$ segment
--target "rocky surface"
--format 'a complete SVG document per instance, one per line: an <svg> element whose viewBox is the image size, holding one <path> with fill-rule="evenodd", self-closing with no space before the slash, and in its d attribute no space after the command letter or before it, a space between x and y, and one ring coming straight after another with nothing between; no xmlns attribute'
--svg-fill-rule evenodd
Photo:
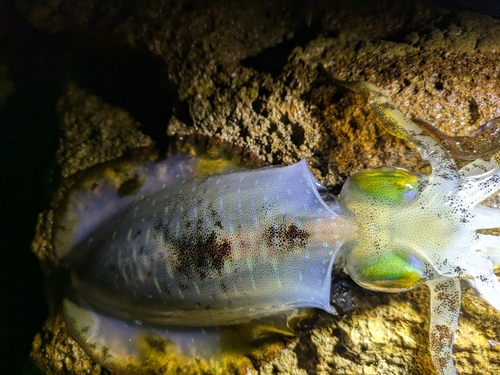
<svg viewBox="0 0 500 375"><path fill-rule="evenodd" d="M88 38L111 33L113 39L162 59L164 72L164 87L173 93L172 99L161 104L171 109L169 120L157 125L166 133L199 133L216 136L251 149L271 164L290 164L305 157L317 177L336 193L349 175L362 169L384 165L395 165L422 172L429 171L416 152L378 126L364 98L335 87L317 68L318 62L339 79L365 80L379 85L405 114L431 123L450 134L468 134L490 119L500 116L500 69L498 63L500 40L500 21L474 12L450 9L428 1L371 3L343 5L321 2L297 7L286 1L250 1L229 3L222 1L152 1L146 6L117 1L101 2L67 2L50 1L35 5L27 1L23 10L30 21L41 30L53 33L72 31ZM351 283L356 308L339 316L320 315L318 322L304 332L272 362L258 363L262 374L288 373L347 374L433 374L427 342L429 306L428 291L424 288L398 294L369 293ZM122 108L111 105L69 79L58 106L61 132L57 161L65 177L94 164L117 157L127 149L160 141L142 134L140 123ZM47 274L50 316L34 341L31 356L37 367L46 374L99 373L105 371L91 361L73 340L67 336L60 310L60 292L52 271L57 267L50 241L52 210L41 213L33 249ZM500 372L500 315L469 290L465 289L462 313L455 341L454 359L459 374L496 373ZM61 197L56 192L53 205Z"/></svg>

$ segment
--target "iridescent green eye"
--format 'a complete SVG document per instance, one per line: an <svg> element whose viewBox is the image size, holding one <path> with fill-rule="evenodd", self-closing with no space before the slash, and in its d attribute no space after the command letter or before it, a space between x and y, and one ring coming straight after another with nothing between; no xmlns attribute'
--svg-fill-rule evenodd
<svg viewBox="0 0 500 375"><path fill-rule="evenodd" d="M422 266L417 258L403 253L387 253L373 259L373 261L361 266L360 271L360 275L364 279L358 281L369 286L378 288L403 289L414 287L422 280Z"/></svg>
<svg viewBox="0 0 500 375"><path fill-rule="evenodd" d="M362 191L379 199L395 203L404 203L410 201L415 197L419 180L419 176L403 169L386 167L380 168L372 169L359 172L350 177L350 182L357 188Z"/></svg>

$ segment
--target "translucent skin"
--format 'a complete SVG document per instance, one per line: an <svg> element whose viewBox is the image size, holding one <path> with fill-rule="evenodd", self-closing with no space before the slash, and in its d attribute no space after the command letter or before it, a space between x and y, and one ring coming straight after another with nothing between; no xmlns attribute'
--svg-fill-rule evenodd
<svg viewBox="0 0 500 375"><path fill-rule="evenodd" d="M93 305L126 318L137 318L150 323L188 326L234 324L304 307L316 307L332 313L334 310L329 301L333 260L342 243L347 239L350 232L349 224L335 213L337 203L326 204L318 192L318 184L304 160L291 166L218 174L176 185L169 180L168 189L158 189L145 197L141 191L125 209L111 216L107 222L108 231L101 227L89 233L85 241L73 250L82 255L71 260L73 285L82 298ZM171 169L168 160L155 162L155 168Z"/></svg>
<svg viewBox="0 0 500 375"><path fill-rule="evenodd" d="M334 313L330 300L332 266L342 244L353 236L354 230L350 220L341 217L338 203L316 179L303 160L291 166L243 170L229 160L192 155L184 151L166 159L131 158L118 163L105 164L91 171L76 184L56 216L54 246L71 273L72 293L64 302L64 313L70 333L95 361L106 367L125 373L162 373L161 369L173 360L188 363L190 358L208 360L229 353L249 353L252 341L272 334L291 335L286 318L299 309L315 308Z"/></svg>
<svg viewBox="0 0 500 375"><path fill-rule="evenodd" d="M355 239L343 245L340 255L345 263L345 270L359 285L373 290L395 292L406 290L424 284L429 287L431 294L431 315L429 338L432 361L439 374L450 375L456 374L452 358L452 345L460 309L460 280L466 280L493 306L500 311L500 285L492 267L499 264L500 240L497 236L478 234L477 229L500 227L500 212L476 205L500 189L500 169L494 154L489 154L489 160L478 159L458 170L449 152L441 146L458 140L440 133L437 140L433 138L439 132L433 132L432 137L415 123L406 118L380 89L371 84L363 82L335 82L356 92L367 94L373 111L378 115L385 128L393 134L411 142L431 165L432 173L428 176L419 176L397 169L382 168L377 174L373 170L363 171L352 176L343 187L339 197L340 206L350 214L358 229ZM483 155L485 148L485 134L478 133L467 139L466 147L453 149L454 156L468 160L473 153L474 141L477 148L477 155ZM484 131L490 132L492 126L483 126ZM495 154L499 149L497 141Z"/></svg>
<svg viewBox="0 0 500 375"><path fill-rule="evenodd" d="M363 82L334 82L370 97L371 107L391 133L412 143L433 168L430 176L423 176L398 168L386 167L358 172L348 179L337 200L317 182L304 161L291 166L251 170L227 160L194 157L186 151L165 160L140 158L103 165L77 183L57 213L53 231L55 251L72 274L73 294L64 301L64 312L69 332L96 362L122 373L166 373L168 368L175 372L171 361L187 362L187 358L210 359L225 353L248 353L249 342L263 332L263 323L277 327L272 333L289 334L283 319L291 310L314 307L333 313L329 300L332 263L338 263L361 286L377 291L398 292L426 284L431 292L430 348L432 360L439 374L455 375L451 352L460 306L460 280L467 280L495 308L500 309L500 287L492 266L500 263L500 242L498 237L478 234L476 229L500 227L500 213L476 205L500 188L500 168L495 158L476 160L459 170L449 152L442 145L454 140L434 131L431 136L417 124L407 119L377 87ZM463 156L457 148L452 156L468 158L474 153L474 142L485 153L485 138L483 133L469 137Z"/></svg>

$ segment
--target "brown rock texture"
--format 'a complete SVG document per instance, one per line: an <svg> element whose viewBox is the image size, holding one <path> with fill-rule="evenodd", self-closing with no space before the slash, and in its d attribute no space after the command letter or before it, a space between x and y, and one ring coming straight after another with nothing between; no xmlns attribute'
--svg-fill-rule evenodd
<svg viewBox="0 0 500 375"><path fill-rule="evenodd" d="M316 68L319 63L340 80L367 80L382 87L406 116L424 120L453 135L467 135L489 120L500 116L500 21L487 15L435 5L433 1L343 3L339 2L308 2L298 6L288 1L156 1L141 3L111 1L107 2L49 1L21 6L27 17L40 30L53 33L72 31L89 38L107 35L132 48L142 49L163 60L166 84L174 93L175 99L163 105L171 107L171 115L161 132L211 135L250 149L271 164L289 164L305 158L320 181L337 193L348 176L359 170L385 165L394 165L423 173L430 172L416 151L381 128L370 111L365 98L336 87ZM323 314L272 362L260 362L254 370L264 374L433 374L428 345L429 296L425 288L397 294L371 293L351 283L356 309L339 316ZM152 144L154 140L141 132L141 123L124 110L106 102L68 78L66 91L60 98L58 109L61 132L57 158L63 178L97 163L118 157L128 149ZM31 358L41 371L48 374L99 374L107 372L92 362L66 332L60 309L61 291L53 274L59 263L52 254L51 236L52 210L41 213L32 247L47 275L50 316L34 341ZM500 374L500 315L471 290L464 289L462 312L455 340L454 359L459 374ZM62 193L55 193L54 208Z"/></svg>

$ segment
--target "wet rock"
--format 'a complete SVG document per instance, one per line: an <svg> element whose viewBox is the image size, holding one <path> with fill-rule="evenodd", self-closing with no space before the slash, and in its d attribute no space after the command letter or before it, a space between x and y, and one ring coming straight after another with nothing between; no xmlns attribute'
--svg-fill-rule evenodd
<svg viewBox="0 0 500 375"><path fill-rule="evenodd" d="M406 115L432 123L449 134L468 134L490 119L500 116L500 71L498 65L499 21L485 15L447 10L425 1L391 2L354 8L350 5L321 5L317 8L296 8L287 2L240 2L231 7L222 2L176 2L154 1L134 7L126 2L92 3L78 7L51 1L25 8L34 25L51 32L92 28L94 24L111 30L133 46L145 46L164 61L166 73L176 90L176 99L172 103L172 115L165 125L164 132L212 135L251 149L270 163L289 164L306 157L316 176L336 192L349 175L362 169L391 164L425 173L428 167L410 146L386 133L377 123L363 98L334 86L317 68L318 62L340 79L365 80L381 86ZM353 285L354 310L338 317L324 314L273 361L260 368L261 373L374 374L433 374L428 347L429 297L425 288L398 294L371 293ZM117 157L127 149L152 143L140 131L141 125L126 113L68 81L66 93L61 97L59 108L62 132L57 160L65 177L94 164ZM47 374L98 373L104 371L94 364L67 334L60 313L60 295L51 276L58 263L51 253L50 235L52 215L50 210L41 215L33 247L47 274L51 315L34 341L31 358ZM462 314L455 342L455 362L458 373L499 373L500 315L466 288ZM266 63L267 56L277 57L286 56L279 64Z"/></svg>

